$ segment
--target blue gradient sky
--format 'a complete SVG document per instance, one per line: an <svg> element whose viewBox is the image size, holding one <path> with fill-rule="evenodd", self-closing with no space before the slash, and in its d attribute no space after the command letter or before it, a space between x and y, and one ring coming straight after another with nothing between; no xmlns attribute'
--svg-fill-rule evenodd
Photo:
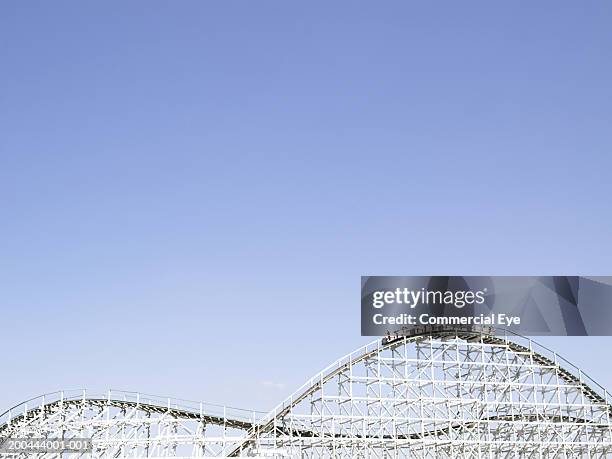
<svg viewBox="0 0 612 459"><path fill-rule="evenodd" d="M0 295L3 353L0 410L33 395L62 388L125 389L267 410L323 366L369 340L359 335L359 292L361 274L611 274L612 6L609 2L388 2L384 4L345 2L40 2L5 1L0 4ZM612 338L551 338L543 340L612 390L612 369L607 364Z"/></svg>

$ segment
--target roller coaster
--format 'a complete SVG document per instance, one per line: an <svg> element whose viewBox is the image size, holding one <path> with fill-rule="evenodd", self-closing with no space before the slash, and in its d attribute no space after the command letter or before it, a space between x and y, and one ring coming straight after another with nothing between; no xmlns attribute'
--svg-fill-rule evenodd
<svg viewBox="0 0 612 459"><path fill-rule="evenodd" d="M0 415L0 443L6 438L91 438L93 447L89 452L16 453L13 458L37 457L42 458L208 458L231 457L304 458L612 458L611 402L607 391L579 369L550 350L525 337L487 329L452 330L444 327L423 327L407 333L378 340L341 358L312 378L268 414L134 393L112 391L102 394L68 391L45 395L26 401Z"/></svg>

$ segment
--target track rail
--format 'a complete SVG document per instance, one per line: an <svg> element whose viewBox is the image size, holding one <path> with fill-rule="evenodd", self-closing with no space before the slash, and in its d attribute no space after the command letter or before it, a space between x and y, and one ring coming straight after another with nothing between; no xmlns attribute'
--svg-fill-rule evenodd
<svg viewBox="0 0 612 459"><path fill-rule="evenodd" d="M31 399L8 410L0 415L0 438L13 426L29 422L42 414L47 415L52 414L60 408L77 407L116 408L120 410L135 409L147 414L162 414L176 419L195 420L214 425L246 431L253 428L257 421L264 413L195 402L180 400L130 392L110 391L105 395L88 395L86 391L60 391Z"/></svg>
<svg viewBox="0 0 612 459"><path fill-rule="evenodd" d="M29 421L40 415L41 411L48 414L53 413L55 408L61 405L68 406L77 406L85 404L89 406L97 406L102 408L109 407L124 409L137 409L147 413L153 413L164 414L179 419L184 419L201 420L207 424L211 424L244 430L247 430L253 427L255 422L236 419L196 412L190 410L124 400L110 400L99 398L85 398L87 399L54 401L43 406L31 409L12 418L11 422ZM8 428L9 424L5 423L0 426L0 436Z"/></svg>

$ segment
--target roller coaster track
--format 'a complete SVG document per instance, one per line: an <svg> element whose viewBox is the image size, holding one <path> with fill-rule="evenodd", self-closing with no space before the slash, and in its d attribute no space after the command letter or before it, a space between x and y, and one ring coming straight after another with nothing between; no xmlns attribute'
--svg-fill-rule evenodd
<svg viewBox="0 0 612 459"><path fill-rule="evenodd" d="M556 353L552 359L534 350L531 341L527 347L513 340L480 330L450 330L446 328L427 327L408 336L392 337L367 346L334 363L310 380L296 392L266 416L246 416L246 411L236 409L237 414L210 410L202 404L198 405L182 406L157 398L153 400L122 396L89 396L57 397L42 401L37 406L29 408L27 404L23 404L0 415L0 441L11 434L14 429L70 407L77 408L86 406L100 409L113 408L121 411L134 410L147 414L163 415L171 418L197 421L205 425L214 425L243 432L241 439L226 452L225 457L236 457L256 444L258 438L265 434L287 436L295 438L393 440L408 440L417 441L433 437L438 437L496 422L545 423L562 423L574 425L601 425L591 420L573 416L551 415L547 413L485 416L475 419L451 422L446 426L420 432L393 435L381 433L350 434L342 433L326 433L309 429L289 427L282 420L291 413L292 409L319 390L327 383L353 366L373 357L385 350L391 350L410 343L424 342L429 339L448 340L456 339L470 343L478 343L503 348L555 373L567 384L577 388L589 402L605 410L609 420L612 407L608 401L606 392L579 370L577 374L559 365Z"/></svg>
<svg viewBox="0 0 612 459"><path fill-rule="evenodd" d="M60 400L55 400L35 408L22 412L11 418L11 423L28 422L43 414L51 414L55 412L55 408L62 406L66 407L71 405L77 407L82 406L85 402L88 406L101 408L110 407L118 408L122 410L132 409L136 409L146 413L152 413L163 414L174 418L181 419L199 420L205 423L243 430L247 430L253 427L254 422L220 415L213 415L198 411L197 409L180 408L159 404L145 403L136 401L98 397L88 397L82 398ZM5 423L0 426L0 438L7 429L9 424Z"/></svg>
<svg viewBox="0 0 612 459"><path fill-rule="evenodd" d="M526 347L512 341L507 338L500 338L494 334L496 330L490 329L489 333L483 332L483 328L475 331L449 329L445 327L423 327L422 330L417 329L409 336L399 336L392 339L383 339L380 346L349 359L343 364L326 373L325 370L310 380L314 382L296 397L291 397L288 403L281 404L281 408L273 411L274 416L253 426L243 443L228 454L229 457L236 457L243 450L253 444L258 435L274 430L276 420L285 416L296 406L318 390L326 383L352 366L373 356L386 349L390 349L406 343L406 339L413 342L433 338L456 338L471 342L480 342L491 345L504 346L513 352L519 354L529 355L535 363L555 369L561 378L568 383L579 387L588 399L593 403L606 405L607 412L612 412L612 405L608 404L607 400L581 380L582 378L561 367L558 363ZM413 434L409 437L413 439L438 435L444 431L443 428L423 434ZM453 429L466 428L479 422L457 424ZM487 418L490 421L507 419L507 416ZM559 422L559 418L550 418L550 422ZM576 420L580 423L587 424L587 420ZM313 436L306 432L299 432L305 436ZM538 420L536 416L533 420ZM540 421L545 420L540 417Z"/></svg>

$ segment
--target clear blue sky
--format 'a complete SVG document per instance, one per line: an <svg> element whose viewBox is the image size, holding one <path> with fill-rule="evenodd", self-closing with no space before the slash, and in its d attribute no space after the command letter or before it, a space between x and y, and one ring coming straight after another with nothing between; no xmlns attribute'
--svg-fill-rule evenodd
<svg viewBox="0 0 612 459"><path fill-rule="evenodd" d="M359 276L366 274L611 274L612 6L609 2L303 2L61 2L4 1L0 5L0 298L3 352L0 410L33 395L62 388L126 389L262 409L269 408L329 362L370 340L359 335ZM612 338L542 339L612 390L612 369L607 364Z"/></svg>

